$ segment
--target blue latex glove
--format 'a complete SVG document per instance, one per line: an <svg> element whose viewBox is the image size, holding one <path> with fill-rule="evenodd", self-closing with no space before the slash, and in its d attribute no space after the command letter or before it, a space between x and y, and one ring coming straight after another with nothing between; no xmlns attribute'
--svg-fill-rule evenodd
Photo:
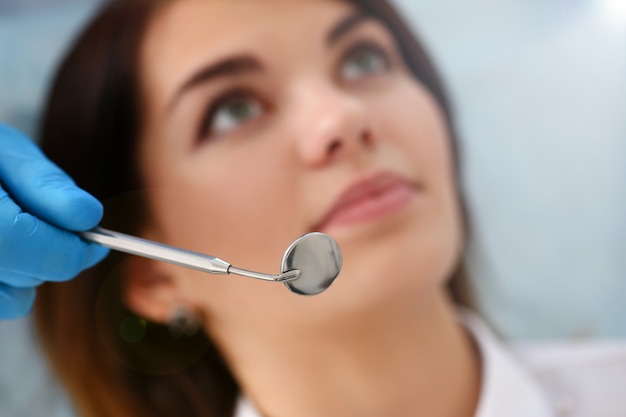
<svg viewBox="0 0 626 417"><path fill-rule="evenodd" d="M46 158L35 143L17 131L0 123L0 319L16 318L28 314L35 298L35 287L46 281L64 281L76 276L79 272L96 264L107 255L108 250L100 245L85 242L69 231L82 231L92 228L100 222L103 212L102 205L93 197L77 187L71 179L58 167Z"/></svg>

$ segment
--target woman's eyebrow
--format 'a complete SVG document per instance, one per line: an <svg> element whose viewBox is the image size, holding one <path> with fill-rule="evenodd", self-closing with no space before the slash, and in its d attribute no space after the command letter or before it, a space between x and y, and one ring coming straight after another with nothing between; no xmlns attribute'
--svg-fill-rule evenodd
<svg viewBox="0 0 626 417"><path fill-rule="evenodd" d="M331 28L327 35L326 40L327 45L331 46L333 44L339 41L343 37L360 24L364 22L372 19L372 17L368 15L361 11L357 11L350 14L342 19Z"/></svg>
<svg viewBox="0 0 626 417"><path fill-rule="evenodd" d="M240 75L244 73L263 71L263 66L258 59L251 55L247 54L241 54L228 57L202 68L192 75L173 95L167 107L171 111L183 95L188 91L199 85L218 78L229 76Z"/></svg>

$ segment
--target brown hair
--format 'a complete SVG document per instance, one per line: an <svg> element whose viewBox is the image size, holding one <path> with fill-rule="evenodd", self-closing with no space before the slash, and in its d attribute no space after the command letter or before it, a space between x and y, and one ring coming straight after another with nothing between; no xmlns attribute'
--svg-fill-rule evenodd
<svg viewBox="0 0 626 417"><path fill-rule="evenodd" d="M73 280L60 284L46 284L39 289L35 310L37 331L55 371L66 385L81 414L90 417L147 417L181 415L191 416L224 417L232 415L239 390L236 382L210 339L204 334L187 337L173 337L164 326L144 321L125 308L120 298L120 279L125 273L125 255L112 253L105 261ZM68 53L55 78L41 125L40 138L44 151L85 189L104 202L105 208L104 226L134 234L138 232L147 209L142 203L140 176L137 170L137 141L142 123L137 59L143 36L155 11L168 0L114 0L106 5L87 26ZM426 53L393 7L382 0L347 0L363 11L382 21L393 33L408 66L416 77L428 88L443 110L453 137L450 108L441 82ZM463 302L459 285L464 282L462 261L450 281L451 294L457 302ZM458 145L453 138L455 158L458 166Z"/></svg>

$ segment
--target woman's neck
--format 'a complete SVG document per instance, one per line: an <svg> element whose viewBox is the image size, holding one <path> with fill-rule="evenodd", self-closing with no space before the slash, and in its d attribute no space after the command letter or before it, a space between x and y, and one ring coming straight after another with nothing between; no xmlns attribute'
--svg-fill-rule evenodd
<svg viewBox="0 0 626 417"><path fill-rule="evenodd" d="M480 387L480 371L478 355L471 341L457 320L453 306L444 295L428 306L408 307L403 303L364 315L344 318L317 330L305 329L293 329L283 332L257 330L253 331L231 332L220 338L230 364L245 393L264 415L274 417L292 416L309 417L393 416L397 417L426 415L430 417L470 417L474 415Z"/></svg>

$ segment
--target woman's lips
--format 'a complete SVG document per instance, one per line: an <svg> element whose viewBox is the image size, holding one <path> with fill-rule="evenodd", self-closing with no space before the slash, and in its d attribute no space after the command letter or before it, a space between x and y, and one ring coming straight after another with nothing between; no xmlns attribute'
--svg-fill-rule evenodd
<svg viewBox="0 0 626 417"><path fill-rule="evenodd" d="M319 224L316 230L323 230L335 227L343 226L366 222L387 216L405 207L415 196L418 187L407 180L394 174L386 173L358 181L346 189L340 196Z"/></svg>

